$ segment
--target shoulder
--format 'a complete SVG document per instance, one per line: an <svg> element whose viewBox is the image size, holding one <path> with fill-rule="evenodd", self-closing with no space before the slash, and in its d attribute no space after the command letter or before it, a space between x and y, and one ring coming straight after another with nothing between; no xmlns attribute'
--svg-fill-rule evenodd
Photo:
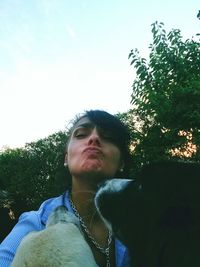
<svg viewBox="0 0 200 267"><path fill-rule="evenodd" d="M29 233L33 231L40 231L45 228L45 225L49 215L57 206L62 205L64 197L64 195L62 196L61 194L61 196L49 199L43 202L40 207L37 211L31 211L23 213L20 217L18 222L10 233L4 240L0 245L0 266L10 266L9 264L11 263L14 256L16 252L17 248L21 242L22 239Z"/></svg>
<svg viewBox="0 0 200 267"><path fill-rule="evenodd" d="M51 212L57 207L61 205L65 205L66 207L66 194L68 193L65 193L57 197L51 198L43 202L40 207L37 213L42 225L46 225L47 220Z"/></svg>
<svg viewBox="0 0 200 267"><path fill-rule="evenodd" d="M16 226L23 225L24 228L27 228L32 231L34 230L38 231L43 229L50 214L55 208L61 205L65 205L66 192L64 194L57 197L51 198L43 202L37 211L30 211L22 213L22 214L19 218L19 220Z"/></svg>

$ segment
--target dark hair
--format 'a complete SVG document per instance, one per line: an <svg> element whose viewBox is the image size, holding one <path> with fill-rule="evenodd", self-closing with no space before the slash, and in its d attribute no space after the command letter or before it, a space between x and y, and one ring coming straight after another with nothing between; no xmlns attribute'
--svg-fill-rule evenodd
<svg viewBox="0 0 200 267"><path fill-rule="evenodd" d="M119 118L105 111L101 110L89 110L78 116L77 116L75 120L73 122L72 126L69 131L70 136L68 140L70 140L71 135L76 125L80 120L81 119L85 117L88 117L91 122L101 129L106 130L110 137L110 140L119 148L124 165L123 167L123 171L117 173L115 177L128 177L129 173L130 151L130 136L128 128L125 124L121 122Z"/></svg>

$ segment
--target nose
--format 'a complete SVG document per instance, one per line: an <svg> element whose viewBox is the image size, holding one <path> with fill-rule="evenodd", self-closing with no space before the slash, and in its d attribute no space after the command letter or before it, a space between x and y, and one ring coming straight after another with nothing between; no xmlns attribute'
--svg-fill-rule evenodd
<svg viewBox="0 0 200 267"><path fill-rule="evenodd" d="M100 145L100 137L98 132L96 128L96 126L92 131L89 137L88 144L91 145Z"/></svg>

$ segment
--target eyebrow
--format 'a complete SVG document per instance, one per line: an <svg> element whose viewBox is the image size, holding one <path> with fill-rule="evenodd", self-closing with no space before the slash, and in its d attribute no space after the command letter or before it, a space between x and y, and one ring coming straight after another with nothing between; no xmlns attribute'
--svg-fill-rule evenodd
<svg viewBox="0 0 200 267"><path fill-rule="evenodd" d="M82 123L76 126L75 126L74 130L75 130L81 127L86 128L91 128L95 126L94 123L90 122L84 122L86 123Z"/></svg>

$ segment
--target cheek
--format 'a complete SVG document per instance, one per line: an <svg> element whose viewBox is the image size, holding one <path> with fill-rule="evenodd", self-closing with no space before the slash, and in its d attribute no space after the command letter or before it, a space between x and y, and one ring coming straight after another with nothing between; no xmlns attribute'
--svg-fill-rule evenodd
<svg viewBox="0 0 200 267"><path fill-rule="evenodd" d="M121 162L121 154L118 148L114 147L110 152L109 154L109 158L108 163L110 166L111 167L112 165L112 167L115 172L120 168Z"/></svg>
<svg viewBox="0 0 200 267"><path fill-rule="evenodd" d="M72 142L72 144L71 142L68 146L67 153L67 157L68 165L72 164L70 163L77 159L78 160L80 153L79 148L81 147L77 145Z"/></svg>

